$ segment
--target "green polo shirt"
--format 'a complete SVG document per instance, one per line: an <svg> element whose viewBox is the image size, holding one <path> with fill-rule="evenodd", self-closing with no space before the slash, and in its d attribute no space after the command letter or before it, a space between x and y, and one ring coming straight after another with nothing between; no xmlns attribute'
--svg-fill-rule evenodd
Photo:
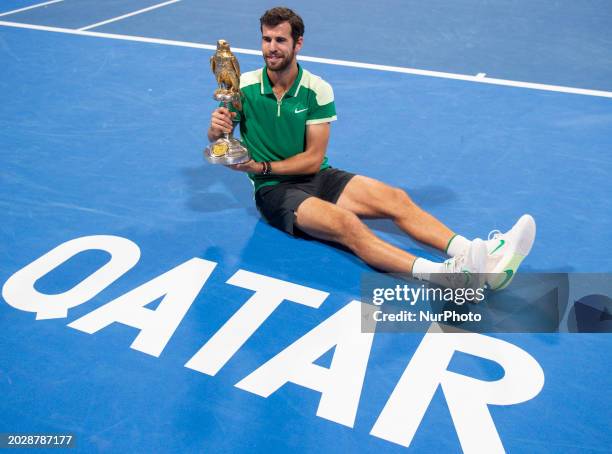
<svg viewBox="0 0 612 454"><path fill-rule="evenodd" d="M306 125L336 121L336 113L332 88L327 82L298 65L298 74L294 83L279 102L275 96L265 67L241 75L240 84L242 95L242 112L238 112L234 121L240 122L241 139L255 161L277 161L286 159L304 151L306 147ZM290 176L248 174L257 190L264 186L273 185L296 177ZM321 165L320 170L330 167L326 156Z"/></svg>

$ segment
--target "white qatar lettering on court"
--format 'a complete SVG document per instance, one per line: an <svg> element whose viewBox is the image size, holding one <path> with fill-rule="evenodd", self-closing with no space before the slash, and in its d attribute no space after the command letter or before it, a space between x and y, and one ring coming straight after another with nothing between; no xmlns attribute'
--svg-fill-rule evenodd
<svg viewBox="0 0 612 454"><path fill-rule="evenodd" d="M198 258L192 258L186 262L155 278L91 312L67 325L87 333L92 334L116 322L124 324L140 330L139 334L131 345L133 349L158 357L161 353L214 269L217 263ZM158 308L153 310L144 307L163 296Z"/></svg>
<svg viewBox="0 0 612 454"><path fill-rule="evenodd" d="M15 273L7 280L2 289L2 295L7 303L17 309L37 313L36 320L67 317L68 309L87 302L132 268L138 261L140 257L140 249L136 244L125 238L108 235L92 235L78 238L64 242ZM36 281L43 277L73 257L80 253L91 250L101 250L110 254L110 260L104 265L69 290L59 294L45 294L38 291L35 287Z"/></svg>
<svg viewBox="0 0 612 454"><path fill-rule="evenodd" d="M432 324L403 373L370 432L374 436L409 447L438 387L442 388L463 452L504 453L504 448L487 405L515 405L533 398L542 390L545 378L542 368L531 355L517 346L499 339ZM321 393L317 416L351 427L355 422L375 330L362 331L361 317L372 321L372 314L363 314L360 301L352 301L236 384L238 388L267 397L289 382ZM3 286L2 295L8 304L18 309L37 313L37 319L66 317L68 309L88 301L134 266L140 258L140 248L128 239L107 235L80 237L63 243L12 275ZM193 258L72 322L67 326L92 334L116 322L141 330L130 347L156 357L160 355L216 266L215 262ZM255 291L254 295L228 320L190 360L185 366L214 376L285 300L315 308L319 308L329 293L239 269L226 283ZM110 260L71 289L57 295L41 294L33 287L37 281L79 253L90 250L101 250L110 254ZM448 367L455 352L462 352L496 362L504 369L504 375L500 380L486 381L450 371ZM330 368L319 366L314 361L335 347ZM161 302L156 310L144 307L161 298ZM365 305L371 312L377 308Z"/></svg>
<svg viewBox="0 0 612 454"><path fill-rule="evenodd" d="M352 428L355 421L373 339L374 333L361 333L361 302L353 300L348 304L257 369L238 383L236 387L264 397L268 397L286 383L291 382L322 393L316 415ZM335 349L330 367L326 368L313 363L334 346Z"/></svg>
<svg viewBox="0 0 612 454"><path fill-rule="evenodd" d="M538 362L527 352L512 344L499 339L479 334L463 332L455 329L451 332L445 327L443 332L439 325L433 324L410 361L372 429L371 435L408 447L412 440L438 386L442 388L463 451L467 453L504 453L504 448L487 405L514 405L531 399L539 393L544 384L544 373ZM484 381L446 370L455 351L463 352L496 362L504 369L505 375L497 381Z"/></svg>
<svg viewBox="0 0 612 454"><path fill-rule="evenodd" d="M184 366L212 376L218 372L279 306L285 300L317 309L330 294L325 292L300 285L243 270L239 270L226 282L232 285L255 291L255 293L201 348Z"/></svg>

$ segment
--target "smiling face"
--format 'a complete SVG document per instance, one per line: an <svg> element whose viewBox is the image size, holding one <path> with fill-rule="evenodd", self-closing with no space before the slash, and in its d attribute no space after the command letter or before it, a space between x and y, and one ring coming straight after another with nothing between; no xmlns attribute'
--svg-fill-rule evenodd
<svg viewBox="0 0 612 454"><path fill-rule="evenodd" d="M291 25L287 22L283 22L273 27L262 25L262 53L267 66L270 71L284 71L295 61L296 55L302 46L303 37L299 37L294 43L291 33Z"/></svg>

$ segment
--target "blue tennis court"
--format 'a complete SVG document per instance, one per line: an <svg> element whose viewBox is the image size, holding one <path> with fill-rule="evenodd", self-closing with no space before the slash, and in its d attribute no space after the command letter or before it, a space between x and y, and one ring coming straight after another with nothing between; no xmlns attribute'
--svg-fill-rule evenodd
<svg viewBox="0 0 612 454"><path fill-rule="evenodd" d="M539 453L610 452L612 441L610 333L478 334L388 333L340 335L346 324L358 325L361 278L373 270L345 250L320 242L293 238L264 223L254 205L252 186L244 174L206 163L202 156L216 83L208 63L218 38L229 40L244 72L261 67L259 17L273 2L233 2L134 0L3 0L0 5L0 201L5 218L0 225L0 327L0 434L74 434L77 452L518 452ZM358 2L318 1L285 3L303 16L306 27L300 64L333 85L337 111L327 155L333 166L379 179L406 190L417 203L466 237L486 237L491 229L507 230L524 213L533 214L539 228L535 245L520 270L525 273L612 273L612 4L605 0L578 2L451 0ZM407 237L389 221L367 221L379 236L410 252L442 262L443 256ZM502 398L511 379L525 387ZM609 312L602 311L600 322L609 324ZM570 298L586 296L576 289Z"/></svg>

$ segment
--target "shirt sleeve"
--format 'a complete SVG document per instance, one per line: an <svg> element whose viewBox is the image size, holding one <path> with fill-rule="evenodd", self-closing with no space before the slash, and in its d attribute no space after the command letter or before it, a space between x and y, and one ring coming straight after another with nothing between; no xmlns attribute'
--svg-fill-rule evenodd
<svg viewBox="0 0 612 454"><path fill-rule="evenodd" d="M306 124L308 125L335 121L337 118L333 90L330 84L319 78L311 87L315 95L309 107Z"/></svg>

